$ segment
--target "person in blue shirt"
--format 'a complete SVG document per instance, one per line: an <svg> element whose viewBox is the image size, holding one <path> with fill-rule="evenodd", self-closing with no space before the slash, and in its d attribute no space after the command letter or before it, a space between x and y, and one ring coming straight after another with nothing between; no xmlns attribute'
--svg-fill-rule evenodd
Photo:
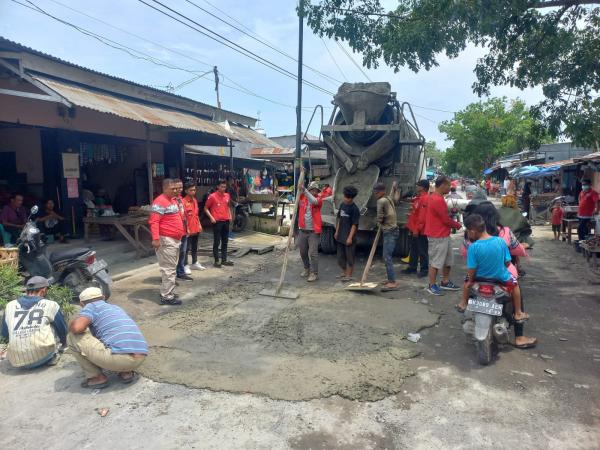
<svg viewBox="0 0 600 450"><path fill-rule="evenodd" d="M514 321L520 324L529 319L529 315L522 311L521 294L516 278L507 270L512 259L506 242L501 238L487 234L485 222L482 216L478 214L470 214L464 224L467 231L468 239L473 242L469 247L467 253L467 275L463 290L463 296L461 302L456 307L459 312L465 312L470 292L476 278L483 278L497 280L511 296L514 308Z"/></svg>
<svg viewBox="0 0 600 450"><path fill-rule="evenodd" d="M109 385L108 377L103 373L103 369L119 373L118 377L122 383L129 383L133 381L135 376L134 370L142 364L148 352L148 345L136 323L131 319L123 309L115 305L106 303L101 290L96 287L89 287L82 291L79 297L82 308L78 316L70 324L70 332L67 337L68 344L78 362L86 374L86 380L80 385L85 388L101 389Z"/></svg>

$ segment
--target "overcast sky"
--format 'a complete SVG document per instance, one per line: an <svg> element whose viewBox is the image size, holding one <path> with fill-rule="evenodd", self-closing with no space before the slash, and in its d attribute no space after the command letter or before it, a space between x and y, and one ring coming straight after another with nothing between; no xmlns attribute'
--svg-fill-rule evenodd
<svg viewBox="0 0 600 450"><path fill-rule="evenodd" d="M98 71L155 87L178 86L194 77L193 72L205 72L217 65L224 78L221 90L222 108L262 119L260 124L270 136L295 133L296 82L248 58L153 10L136 0L30 0L51 14L138 51L145 53L173 67L169 68L138 58L104 44L48 17L21 6L10 0L0 0L0 35L43 52ZM481 49L469 48L457 59L440 58L440 66L430 71L417 74L405 69L396 74L387 67L364 71L372 81L389 81L400 99L413 103L419 126L427 140L435 140L442 149L450 145L436 128L439 122L452 118L452 114L424 108L458 111L477 99L470 88L474 80L473 70L477 57L484 53ZM246 27L283 52L296 57L297 49L298 21L293 0L208 0L241 23L237 24L212 7L204 0L192 0L197 4L241 28ZM333 40L321 40L305 27L304 57L306 64L338 80L368 81ZM165 4L199 23L291 72L296 73L296 63L218 20L183 0L160 0ZM177 89L175 93L213 105L217 104L212 73ZM303 106L310 107L319 104L330 106L331 96L305 85ZM496 88L492 94L523 98L529 105L541 99L538 89L524 92L508 88ZM339 85L305 68L304 73L307 80L334 93ZM59 2L128 32L161 45L155 45L64 7ZM241 87L272 102L234 90L227 86ZM305 127L311 112L304 110L303 121ZM361 55L353 54L354 60L360 64ZM30 5L26 0L17 0Z"/></svg>

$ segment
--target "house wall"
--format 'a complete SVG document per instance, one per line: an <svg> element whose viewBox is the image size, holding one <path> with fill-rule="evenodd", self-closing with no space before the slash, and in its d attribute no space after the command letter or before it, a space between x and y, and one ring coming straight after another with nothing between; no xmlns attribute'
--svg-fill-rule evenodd
<svg viewBox="0 0 600 450"><path fill-rule="evenodd" d="M16 158L17 172L26 174L28 184L41 184L44 180L43 174L42 157L40 133L39 129L31 128L0 128L0 152L16 152Z"/></svg>

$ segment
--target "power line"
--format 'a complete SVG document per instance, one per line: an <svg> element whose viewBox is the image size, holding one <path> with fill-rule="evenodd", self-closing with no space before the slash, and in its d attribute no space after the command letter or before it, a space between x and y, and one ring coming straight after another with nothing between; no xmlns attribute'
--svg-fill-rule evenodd
<svg viewBox="0 0 600 450"><path fill-rule="evenodd" d="M359 70L363 75L369 82L373 82L372 81L363 69L354 59L338 40L335 41L339 47L346 55L350 60Z"/></svg>
<svg viewBox="0 0 600 450"><path fill-rule="evenodd" d="M414 112L414 115L419 117L432 123L436 125L439 125L439 122L436 121L429 118L418 113Z"/></svg>
<svg viewBox="0 0 600 450"><path fill-rule="evenodd" d="M260 43L291 60L297 62L296 58L279 49L256 33L255 32L249 33L237 26L225 20L202 7L190 0L184 0L200 10L233 28L243 34ZM304 63L303 66L331 82L339 84L342 82L320 71Z"/></svg>
<svg viewBox="0 0 600 450"><path fill-rule="evenodd" d="M416 108L434 111L447 113L454 114L457 112L443 109L439 109L430 107L421 106L408 102L410 103L412 107L416 107Z"/></svg>
<svg viewBox="0 0 600 450"><path fill-rule="evenodd" d="M28 0L34 7L27 5L16 0L10 0L35 12L39 13L70 27L87 36L96 39L101 43L110 47L124 52L137 59L144 60L151 63L171 69L184 71L196 75L192 80L196 79L201 75L198 71L190 70L173 65L138 50L129 47L79 26L54 16ZM81 12L53 0L53 2L105 24L125 33L156 45L171 52L206 65L208 64L188 55L181 53L142 37L128 32L87 14ZM236 88L226 84L222 85L228 88L258 98L277 105L295 109L295 106L279 102L256 93L244 87L228 77L229 81L242 88ZM154 85L148 86L155 88L168 91L172 91L176 88L170 83L167 85ZM302 109L313 110L309 106ZM208 80L201 78L204 82ZM189 80L184 84L188 84Z"/></svg>
<svg viewBox="0 0 600 450"><path fill-rule="evenodd" d="M336 60L326 44L325 40L322 37L321 40L327 52L337 68L344 79L345 81L349 81L348 80L346 76L339 65L338 64Z"/></svg>
<svg viewBox="0 0 600 450"><path fill-rule="evenodd" d="M163 10L149 4L144 0L137 0L141 3L170 18L199 33L255 61L292 79L297 79L296 75L284 68L239 45L193 20L157 0L150 0L157 4L201 28L207 31L207 33L169 14ZM334 95L333 93L307 80L301 81L306 85L329 95Z"/></svg>

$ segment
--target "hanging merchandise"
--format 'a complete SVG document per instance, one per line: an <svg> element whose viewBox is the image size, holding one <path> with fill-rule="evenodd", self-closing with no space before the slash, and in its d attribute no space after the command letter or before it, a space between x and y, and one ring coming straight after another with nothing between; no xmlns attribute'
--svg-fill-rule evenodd
<svg viewBox="0 0 600 450"><path fill-rule="evenodd" d="M81 166L96 165L102 164L107 165L122 163L126 160L126 151L124 147L118 147L112 144L80 143L80 151L79 149Z"/></svg>

